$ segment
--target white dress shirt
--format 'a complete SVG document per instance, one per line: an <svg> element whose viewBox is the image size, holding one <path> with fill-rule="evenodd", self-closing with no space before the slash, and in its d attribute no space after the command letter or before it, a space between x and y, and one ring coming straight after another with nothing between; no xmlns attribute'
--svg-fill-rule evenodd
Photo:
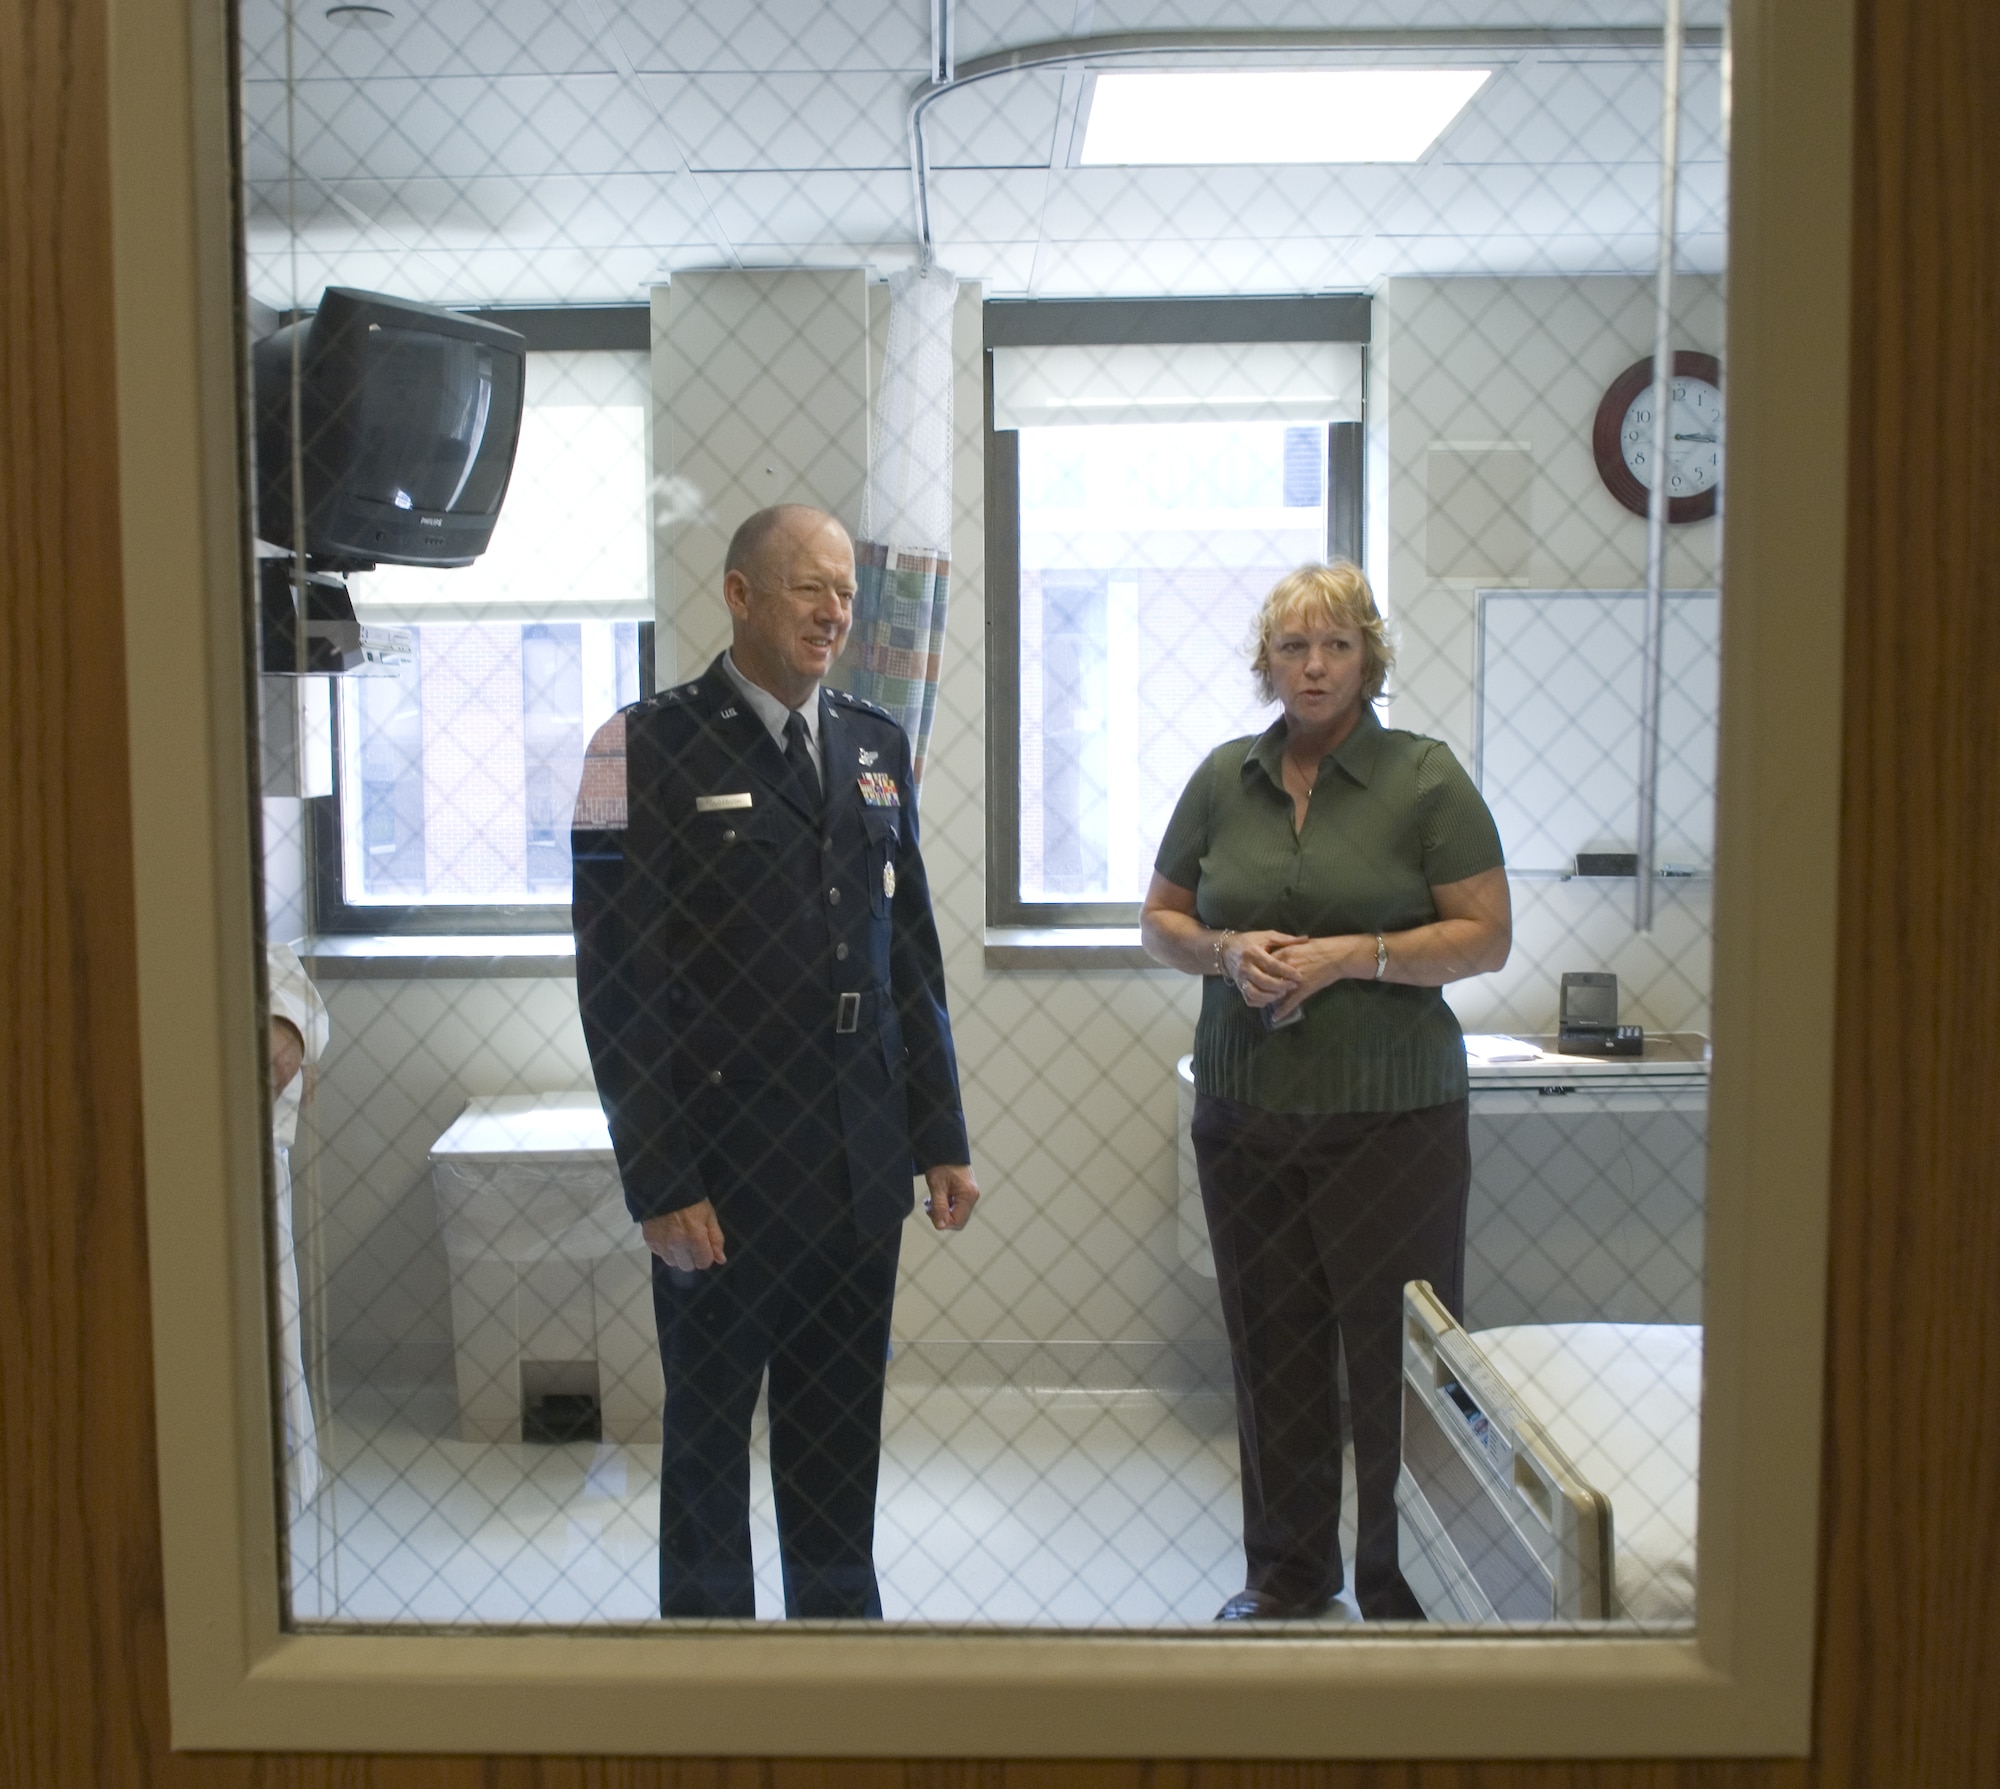
<svg viewBox="0 0 2000 1789"><path fill-rule="evenodd" d="M815 684L805 706L795 711L746 677L736 665L731 654L724 653L723 668L746 702L763 723L782 752L786 746L785 729L790 716L796 712L804 722L812 761L822 789L825 784L825 761L819 734L819 685Z"/></svg>

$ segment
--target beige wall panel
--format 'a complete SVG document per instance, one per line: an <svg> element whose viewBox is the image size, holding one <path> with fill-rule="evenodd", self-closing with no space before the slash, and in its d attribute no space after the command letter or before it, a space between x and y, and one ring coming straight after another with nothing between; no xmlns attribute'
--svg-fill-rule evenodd
<svg viewBox="0 0 2000 1789"><path fill-rule="evenodd" d="M719 594L728 537L747 515L773 502L802 501L819 505L856 528L866 474L868 437L867 347L868 290L863 270L677 273L671 286L655 293L655 444L657 473L669 480L685 480L694 517L656 529L656 588L661 628L661 680L696 675L728 641L727 618Z"/></svg>

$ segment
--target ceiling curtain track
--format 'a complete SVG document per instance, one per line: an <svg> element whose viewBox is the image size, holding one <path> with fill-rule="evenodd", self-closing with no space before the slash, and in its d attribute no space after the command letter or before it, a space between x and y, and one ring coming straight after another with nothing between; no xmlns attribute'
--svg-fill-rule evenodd
<svg viewBox="0 0 2000 1789"><path fill-rule="evenodd" d="M1030 70L1094 67L1101 64L1148 59L1165 65L1201 55L1296 55L1342 51L1412 50L1417 51L1489 50L1522 53L1537 49L1658 48L1664 33L1649 27L1400 30L1388 29L1269 29L1116 33L1054 40L989 54L958 66L954 63L950 0L932 0L932 77L911 96L907 123L921 266L928 266L934 253L923 120L929 106L944 95L981 81ZM1681 47L1712 48L1723 44L1723 31L1717 27L1679 28L1679 0L1673 0L1675 57Z"/></svg>

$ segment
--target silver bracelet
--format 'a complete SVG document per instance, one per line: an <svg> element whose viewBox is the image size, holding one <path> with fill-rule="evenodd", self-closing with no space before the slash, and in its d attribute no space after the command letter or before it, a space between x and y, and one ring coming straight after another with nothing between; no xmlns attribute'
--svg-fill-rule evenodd
<svg viewBox="0 0 2000 1789"><path fill-rule="evenodd" d="M1223 948L1229 938L1234 935L1233 929L1225 929L1215 936L1213 944L1213 970L1217 976L1235 985L1224 969L1222 961Z"/></svg>
<svg viewBox="0 0 2000 1789"><path fill-rule="evenodd" d="M1388 955L1384 936L1378 933L1375 937L1376 949L1376 963L1374 979L1380 982L1384 977L1388 960Z"/></svg>

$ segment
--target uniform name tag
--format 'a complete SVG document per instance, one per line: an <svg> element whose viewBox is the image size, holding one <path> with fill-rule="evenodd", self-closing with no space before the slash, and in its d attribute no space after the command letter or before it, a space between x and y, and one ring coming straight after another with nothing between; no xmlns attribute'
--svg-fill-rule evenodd
<svg viewBox="0 0 2000 1789"><path fill-rule="evenodd" d="M695 809L696 813L703 813L752 808L753 796L749 791L696 797Z"/></svg>
<svg viewBox="0 0 2000 1789"><path fill-rule="evenodd" d="M877 772L864 772L857 778L861 797L867 806L882 808L900 808L900 793L895 778L889 774Z"/></svg>

